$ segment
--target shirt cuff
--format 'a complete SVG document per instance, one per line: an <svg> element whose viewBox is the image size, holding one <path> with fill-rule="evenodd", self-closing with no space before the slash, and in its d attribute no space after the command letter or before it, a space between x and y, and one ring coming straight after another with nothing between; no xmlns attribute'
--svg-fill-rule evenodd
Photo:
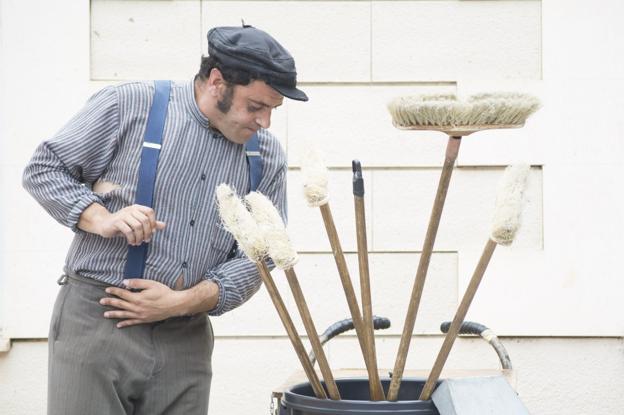
<svg viewBox="0 0 624 415"><path fill-rule="evenodd" d="M226 291L222 283L218 278L216 274L212 272L210 272L205 276L205 280L211 281L217 284L219 291L219 295L216 307L206 313L210 316L219 316L225 312L226 296Z"/></svg>
<svg viewBox="0 0 624 415"><path fill-rule="evenodd" d="M75 232L81 231L78 227L78 223L81 215L85 209L94 203L98 203L104 205L102 199L94 193L91 193L86 195L77 201L72 208L69 213L67 219L67 225Z"/></svg>

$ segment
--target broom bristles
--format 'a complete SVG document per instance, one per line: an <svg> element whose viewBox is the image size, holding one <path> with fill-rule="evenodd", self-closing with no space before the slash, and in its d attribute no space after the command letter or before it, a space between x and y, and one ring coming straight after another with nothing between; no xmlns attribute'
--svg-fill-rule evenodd
<svg viewBox="0 0 624 415"><path fill-rule="evenodd" d="M278 211L271 201L263 194L256 192L252 192L244 198L250 208L252 216L262 233L268 248L268 253L277 267L284 270L292 268L298 261L297 253L293 248L289 238L283 221Z"/></svg>
<svg viewBox="0 0 624 415"><path fill-rule="evenodd" d="M239 246L246 256L253 261L258 262L262 260L266 254L267 248L265 240L260 229L245 206L242 201L230 187L226 184L222 184L217 187L216 192L219 214L225 229L233 235Z"/></svg>
<svg viewBox="0 0 624 415"><path fill-rule="evenodd" d="M499 184L499 188L496 201L496 206L493 219L491 239L498 244L505 245L510 245L513 241L520 226L520 221L523 205L523 195L525 190L530 169L529 164L518 164L507 167Z"/></svg>
<svg viewBox="0 0 624 415"><path fill-rule="evenodd" d="M309 146L305 151L305 156L301 158L301 168L303 183L304 196L309 206L314 207L318 207L328 203L328 174L327 169L319 153L315 148Z"/></svg>
<svg viewBox="0 0 624 415"><path fill-rule="evenodd" d="M537 111L540 105L539 99L531 95L513 92L497 92L495 93L484 93L472 95L465 100L460 100L452 95L427 95L398 97L391 101L388 105L394 124L399 127L427 126L438 127L457 127L511 125L522 125L530 115Z"/></svg>

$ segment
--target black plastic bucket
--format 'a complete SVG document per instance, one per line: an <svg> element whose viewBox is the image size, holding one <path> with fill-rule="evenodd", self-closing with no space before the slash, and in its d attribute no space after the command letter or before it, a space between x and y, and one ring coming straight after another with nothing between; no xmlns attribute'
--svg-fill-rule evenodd
<svg viewBox="0 0 624 415"><path fill-rule="evenodd" d="M308 382L294 386L284 393L281 403L280 415L382 415L391 414L414 415L439 415L439 413L431 400L423 401L418 399L426 379L407 378L402 380L398 400L394 402L384 401L370 401L368 380L363 378L337 379L336 381L342 400L338 401L327 399L316 399ZM386 394L390 383L390 379L383 379L382 384Z"/></svg>

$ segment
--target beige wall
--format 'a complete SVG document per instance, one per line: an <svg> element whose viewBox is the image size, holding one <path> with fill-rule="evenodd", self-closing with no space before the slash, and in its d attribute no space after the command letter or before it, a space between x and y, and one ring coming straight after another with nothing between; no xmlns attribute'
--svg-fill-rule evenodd
<svg viewBox="0 0 624 415"><path fill-rule="evenodd" d="M21 170L38 143L58 130L94 91L108 84L131 79L191 79L206 48L205 34L212 25L240 25L240 18L275 35L295 55L302 85L312 99L306 104L289 101L275 113L272 129L288 150L290 231L302 258L297 269L319 330L348 314L318 212L306 208L301 196L298 162L304 140L312 139L323 149L330 168L330 192L332 209L353 276L358 275L349 162L359 157L365 169L367 218L375 314L390 317L394 326L378 335L380 366L391 368L443 158L446 137L435 133L401 132L392 127L385 105L393 96L425 92L466 94L484 90L524 90L540 96L544 106L523 129L485 132L464 138L448 195L416 328L408 368L429 368L441 341L437 328L441 320L450 320L487 236L497 182L505 165L520 160L533 165L523 226L514 247L497 250L468 316L502 333L513 357L519 394L534 414L591 413L597 409L616 414L623 405L624 377L622 281L616 266L623 239L622 194L613 184L623 155L624 29L618 24L624 8L617 0L594 3L583 1L181 1L1 1L0 17L2 104L0 116L0 182L2 187L0 257L0 347L13 337L12 349L0 355L0 409L3 414L44 413L47 324L59 274L72 233L52 221L20 187ZM217 340L211 413L256 413L267 410L270 391L298 367L267 295L262 291L242 308L213 320ZM494 354L477 340L462 340L448 363L451 368L495 368ZM328 346L333 367L362 367L352 336ZM590 385L590 399L578 399L579 376ZM252 391L243 399L237 396L240 389ZM288 292L284 280L276 273L281 288Z"/></svg>

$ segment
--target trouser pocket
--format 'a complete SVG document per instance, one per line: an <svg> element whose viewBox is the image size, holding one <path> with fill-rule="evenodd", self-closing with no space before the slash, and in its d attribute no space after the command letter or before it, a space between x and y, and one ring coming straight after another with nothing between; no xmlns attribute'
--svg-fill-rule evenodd
<svg viewBox="0 0 624 415"><path fill-rule="evenodd" d="M68 294L71 289L71 284L65 284L61 286L59 291L54 305L50 323L48 341L52 343L57 340L60 331L61 321L65 304Z"/></svg>

